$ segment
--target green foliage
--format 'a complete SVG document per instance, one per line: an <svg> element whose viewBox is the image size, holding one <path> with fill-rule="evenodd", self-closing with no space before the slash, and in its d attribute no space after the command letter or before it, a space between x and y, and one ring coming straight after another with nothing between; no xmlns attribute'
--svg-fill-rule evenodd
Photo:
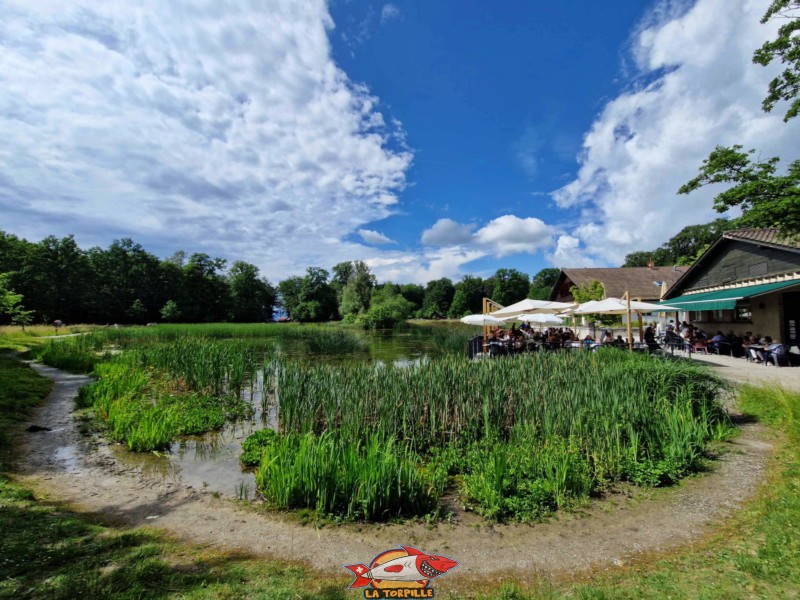
<svg viewBox="0 0 800 600"><path fill-rule="evenodd" d="M740 226L739 221L723 218L719 218L706 224L687 226L656 250L635 252L626 255L623 267L646 267L651 260L655 266L690 265L714 242L719 238L722 233Z"/></svg>
<svg viewBox="0 0 800 600"><path fill-rule="evenodd" d="M786 122L800 114L800 63L800 0L774 0L761 20L762 25L774 19L785 19L778 31L777 37L773 40L766 42L754 53L753 62L766 67L778 58L784 66L784 70L770 82L767 95L762 104L763 111L770 112L781 101L789 102L789 107L784 117Z"/></svg>
<svg viewBox="0 0 800 600"><path fill-rule="evenodd" d="M311 352L323 354L338 354L363 351L367 348L363 339L352 332L339 329L324 328L320 328L305 339Z"/></svg>
<svg viewBox="0 0 800 600"><path fill-rule="evenodd" d="M40 376L28 366L10 357L0 354L0 471L3 467L5 455L9 444L8 434L13 424L27 417L31 411L47 394L51 387L51 383L46 379Z"/></svg>
<svg viewBox="0 0 800 600"><path fill-rule="evenodd" d="M396 324L410 318L413 305L402 296L396 295L382 302L372 304L366 314L359 317L358 321L367 328L376 329L380 329L391 328Z"/></svg>
<svg viewBox="0 0 800 600"><path fill-rule="evenodd" d="M276 508L310 508L323 515L335 515L349 520L360 519L372 521L424 514L432 510L437 504L430 485L417 465L420 458L392 439L385 439L374 433L359 441L349 440L326 432L318 436L312 434L283 436L270 445L269 450L263 456L256 474L257 486L269 504Z"/></svg>
<svg viewBox="0 0 800 600"><path fill-rule="evenodd" d="M527 298L539 300L548 300L552 290L556 283L560 274L560 269L556 268L546 268L541 270L532 278Z"/></svg>
<svg viewBox="0 0 800 600"><path fill-rule="evenodd" d="M230 319L234 322L260 322L272 320L274 303L276 299L275 290L266 278L260 277L259 269L254 265L241 261L235 261L228 274L228 281L230 288L231 303L230 310Z"/></svg>
<svg viewBox="0 0 800 600"><path fill-rule="evenodd" d="M304 278L293 277L278 283L278 289L285 309L294 320L302 322L319 322L331 320L338 315L338 303L336 291L328 282L329 273L324 269L313 267L309 267Z"/></svg>
<svg viewBox="0 0 800 600"><path fill-rule="evenodd" d="M430 281L426 286L422 309L419 316L422 318L433 318L437 316L443 317L447 314L455 294L455 288L451 280L447 278Z"/></svg>
<svg viewBox="0 0 800 600"><path fill-rule="evenodd" d="M491 299L504 306L508 306L526 298L530 288L529 276L515 269L498 269L493 277L494 285L491 294Z"/></svg>
<svg viewBox="0 0 800 600"><path fill-rule="evenodd" d="M785 237L792 238L800 236L800 160L791 162L785 175L776 175L779 158L774 157L762 162L752 162L750 157L755 151L742 152L741 144L730 147L717 146L703 162L698 176L681 186L678 193L687 194L708 184L725 183L734 185L715 197L714 208L719 212L724 212L734 207L742 208L743 214L739 221L741 225L760 228L776 227Z"/></svg>
<svg viewBox="0 0 800 600"><path fill-rule="evenodd" d="M448 312L449 318L459 318L469 314L475 314L482 312L482 304L483 298L488 296L486 288L482 279L471 275L465 275L462 280L455 284L455 293Z"/></svg>
<svg viewBox="0 0 800 600"><path fill-rule="evenodd" d="M371 273L369 267L362 261L338 263L334 268L334 279L331 285L339 292L339 312L343 317L349 314L359 314L369 309L372 292L377 283L375 276Z"/></svg>
<svg viewBox="0 0 800 600"><path fill-rule="evenodd" d="M33 311L25 310L22 304L23 296L10 289L9 285L10 273L0 273L0 319L4 317L8 318L13 325L21 325L23 328L31 323Z"/></svg>
<svg viewBox="0 0 800 600"><path fill-rule="evenodd" d="M730 430L726 415L714 398L719 382L698 366L612 351L593 353L526 355L507 360L474 363L461 356L449 356L416 366L396 367L388 365L302 366L287 362L280 365L277 376L280 429L288 433L320 435L334 431L341 440L366 442L369 434L403 441L423 454L430 486L443 490L448 476L456 472L463 476L462 496L475 510L491 518L528 520L580 499L614 481L625 480L646 485L669 484L696 467L707 441L724 437ZM443 455L459 457L440 467L431 463Z"/></svg>
<svg viewBox="0 0 800 600"><path fill-rule="evenodd" d="M181 317L181 313L179 308L176 302L172 300L168 300L165 304L160 311L160 315L165 322L175 322L179 321Z"/></svg>
<svg viewBox="0 0 800 600"><path fill-rule="evenodd" d="M242 444L242 454L240 458L242 465L249 467L259 466L265 451L275 444L278 439L278 435L274 430L268 429L262 429L250 435Z"/></svg>
<svg viewBox="0 0 800 600"><path fill-rule="evenodd" d="M33 355L40 361L48 365L76 373L91 373L96 365L102 358L98 351L98 344L97 339L87 335L82 335L60 340L50 340L46 343L33 349Z"/></svg>

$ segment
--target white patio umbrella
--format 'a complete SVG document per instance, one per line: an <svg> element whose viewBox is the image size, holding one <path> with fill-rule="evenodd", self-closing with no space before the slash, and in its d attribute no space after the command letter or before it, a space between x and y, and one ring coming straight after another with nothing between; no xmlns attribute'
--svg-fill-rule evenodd
<svg viewBox="0 0 800 600"><path fill-rule="evenodd" d="M461 322L469 325L488 326L499 326L504 324L503 320L492 315L478 314L473 314L460 318Z"/></svg>
<svg viewBox="0 0 800 600"><path fill-rule="evenodd" d="M640 313L676 311L679 309L673 307L637 301L630 301L629 307L627 300L612 297L597 301L590 301L582 304L571 312L578 315L583 314L627 314L628 310Z"/></svg>
<svg viewBox="0 0 800 600"><path fill-rule="evenodd" d="M583 314L610 314L627 315L629 347L633 348L632 334L630 333L631 313L635 312L640 315L640 338L641 336L641 313L674 311L679 310L673 307L649 303L616 298L611 297L598 301L592 301L582 304L572 312L576 315Z"/></svg>
<svg viewBox="0 0 800 600"><path fill-rule="evenodd" d="M502 320L507 321L516 320L524 322L543 324L562 324L563 320L562 318L553 314L543 314L539 313L531 314L528 313L511 317L507 317Z"/></svg>
<svg viewBox="0 0 800 600"><path fill-rule="evenodd" d="M501 318L510 317L525 314L555 314L573 306L573 303L567 303L529 299L525 299L521 301L490 313L493 316Z"/></svg>

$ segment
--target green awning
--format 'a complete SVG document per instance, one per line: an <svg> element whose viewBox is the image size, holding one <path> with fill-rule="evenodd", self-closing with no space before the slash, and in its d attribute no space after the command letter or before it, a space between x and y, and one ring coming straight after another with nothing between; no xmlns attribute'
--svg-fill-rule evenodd
<svg viewBox="0 0 800 600"><path fill-rule="evenodd" d="M770 293L791 286L800 286L799 280L771 283L737 287L723 290L687 294L661 302L660 304L676 307L686 311L719 310L731 310L735 308L737 301Z"/></svg>

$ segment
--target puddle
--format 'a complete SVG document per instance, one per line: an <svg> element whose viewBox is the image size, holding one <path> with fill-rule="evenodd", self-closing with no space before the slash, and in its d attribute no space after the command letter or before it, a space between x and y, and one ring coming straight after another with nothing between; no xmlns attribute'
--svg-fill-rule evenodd
<svg viewBox="0 0 800 600"><path fill-rule="evenodd" d="M242 398L253 405L254 415L252 419L228 423L222 430L198 436L187 436L173 443L168 451L157 453L136 453L128 451L124 446L116 444L111 448L117 460L122 464L139 470L148 476L159 478L164 481L186 485L199 490L218 494L223 497L253 499L256 495L255 477L252 471L243 471L239 462L242 442L255 431L268 427L277 428L277 416L275 406L268 404L268 412L264 415L262 405L263 372L259 372L253 387L242 392ZM315 356L304 353L296 343L288 343L279 349L279 354L296 359L337 363L350 360L371 360L378 364L393 364L400 367L408 367L425 361L430 354L430 347L417 337L409 335L374 334L369 337L369 352L355 355Z"/></svg>

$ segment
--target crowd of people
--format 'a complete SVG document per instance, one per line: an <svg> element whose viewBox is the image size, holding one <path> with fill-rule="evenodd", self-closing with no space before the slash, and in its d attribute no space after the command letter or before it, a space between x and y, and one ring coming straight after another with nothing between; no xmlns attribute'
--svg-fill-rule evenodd
<svg viewBox="0 0 800 600"><path fill-rule="evenodd" d="M742 337L730 329L726 334L719 330L713 335L685 321L678 323L671 321L650 324L644 329L643 340L651 352L661 349L662 344L668 347L694 351L703 348L706 352L747 358L760 363L771 360L775 363L787 350L784 345L768 336L759 337L748 331ZM620 335L615 335L611 329L603 330L596 339L591 335L587 335L581 339L571 328L551 327L543 329L536 329L528 323L523 323L518 327L513 323L510 329L494 328L486 341L497 351L516 351L536 349L546 349L550 350L568 347L584 347L592 349L602 346L627 347L628 341Z"/></svg>
<svg viewBox="0 0 800 600"><path fill-rule="evenodd" d="M745 357L759 363L766 361L769 357L780 357L787 351L784 345L769 336L758 336L749 331L740 336L731 330L724 334L722 330L717 330L715 334L711 335L702 329L684 321L678 324L670 320L666 325L658 324L654 335L668 344L679 345L694 349L704 348L708 352L739 357Z"/></svg>

